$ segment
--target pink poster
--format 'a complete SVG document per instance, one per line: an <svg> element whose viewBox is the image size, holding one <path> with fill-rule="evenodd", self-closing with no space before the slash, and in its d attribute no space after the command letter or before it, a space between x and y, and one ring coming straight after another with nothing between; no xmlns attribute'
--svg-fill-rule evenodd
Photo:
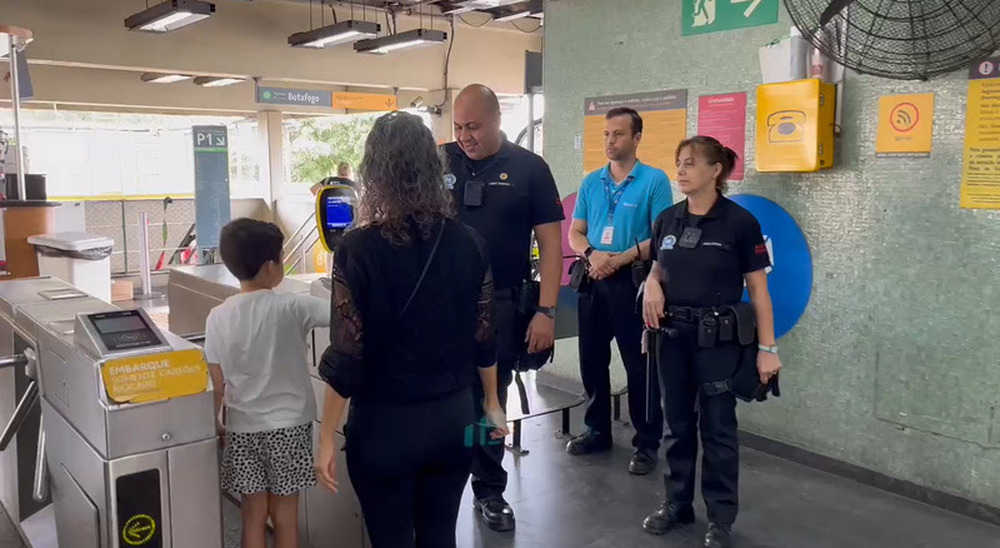
<svg viewBox="0 0 1000 548"><path fill-rule="evenodd" d="M747 96L745 92L740 93L702 96L699 99L698 122L698 134L715 137L724 145L734 150L739 157L733 173L728 179L732 181L744 181L744 162L746 135L746 114Z"/></svg>

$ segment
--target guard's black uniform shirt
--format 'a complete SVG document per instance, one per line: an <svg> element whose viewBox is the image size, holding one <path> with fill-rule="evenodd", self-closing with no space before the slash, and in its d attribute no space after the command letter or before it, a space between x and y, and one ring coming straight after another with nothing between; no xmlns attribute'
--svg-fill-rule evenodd
<svg viewBox="0 0 1000 548"><path fill-rule="evenodd" d="M668 304L678 306L707 307L731 304L741 301L744 285L743 275L770 267L769 256L758 221L750 212L721 195L709 212L702 217L689 214L687 199L662 212L655 222L652 243L657 246L657 261L664 272L662 283ZM699 241L693 249L681 248L681 239L685 226L703 230Z"/></svg>
<svg viewBox="0 0 1000 548"><path fill-rule="evenodd" d="M449 166L444 180L453 193L454 203L460 220L475 229L487 243L496 289L501 290L518 288L530 274L531 235L534 226L564 220L564 213L556 184L548 166L542 158L527 150L505 140L499 152L491 157L476 161L469 159L456 142L443 145ZM466 183L476 181L486 184L481 206L466 206L464 200Z"/></svg>

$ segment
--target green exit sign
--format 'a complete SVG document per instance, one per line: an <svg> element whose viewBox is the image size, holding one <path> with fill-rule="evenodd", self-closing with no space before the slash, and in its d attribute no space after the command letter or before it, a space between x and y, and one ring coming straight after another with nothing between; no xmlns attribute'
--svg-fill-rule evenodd
<svg viewBox="0 0 1000 548"><path fill-rule="evenodd" d="M682 35L687 36L778 23L779 0L683 0Z"/></svg>

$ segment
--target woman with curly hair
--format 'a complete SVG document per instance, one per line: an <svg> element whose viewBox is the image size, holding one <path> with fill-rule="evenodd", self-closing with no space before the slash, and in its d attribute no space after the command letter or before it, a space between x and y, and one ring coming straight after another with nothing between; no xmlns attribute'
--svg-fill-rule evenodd
<svg viewBox="0 0 1000 548"><path fill-rule="evenodd" d="M473 230L455 220L450 195L443 182L443 165L432 134L417 116L396 112L380 117L367 139L361 173L360 226L346 235L334 252L331 328L331 344L323 356L320 371L327 384L318 456L315 464L319 481L336 492L335 433L349 399L350 409L346 426L346 454L351 483L357 492L373 548L456 547L455 530L462 492L470 474L471 450L465 431L475 431L472 386L477 372L487 395L482 404L495 441L507 435L506 419L497 399L495 353L490 314L494 286L483 242Z"/></svg>

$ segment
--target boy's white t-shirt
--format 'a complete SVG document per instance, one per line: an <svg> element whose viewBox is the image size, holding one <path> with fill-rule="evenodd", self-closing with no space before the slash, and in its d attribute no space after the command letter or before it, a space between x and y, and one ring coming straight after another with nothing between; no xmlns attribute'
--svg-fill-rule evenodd
<svg viewBox="0 0 1000 548"><path fill-rule="evenodd" d="M298 426L316 420L316 406L309 375L306 337L311 330L318 327L328 327L330 322L330 302L306 295L279 294L268 289L231 296L210 312L206 322L205 356L208 363L220 365L225 379L226 429L232 432L256 432Z"/></svg>

